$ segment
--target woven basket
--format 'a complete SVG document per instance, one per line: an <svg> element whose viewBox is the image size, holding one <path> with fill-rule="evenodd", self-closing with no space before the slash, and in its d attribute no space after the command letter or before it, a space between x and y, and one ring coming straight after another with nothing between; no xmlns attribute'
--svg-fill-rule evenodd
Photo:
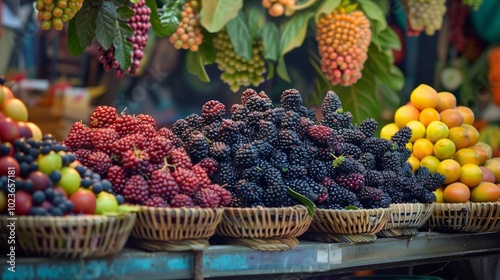
<svg viewBox="0 0 500 280"><path fill-rule="evenodd" d="M298 205L298 206L278 208L267 208L263 207L247 208L225 208L223 218L217 229L218 234L225 237L226 241L231 244L245 246L258 250L271 251L278 251L287 250L295 247L298 243L297 237L303 234L308 228L312 221L312 217L308 213L308 209L304 206Z"/></svg>
<svg viewBox="0 0 500 280"><path fill-rule="evenodd" d="M217 226L221 221L223 212L222 208L215 209L209 208L184 208L156 207L141 206L141 210L138 214L136 223L132 230L130 244L137 247L150 251L187 251L191 250L198 251L207 249L209 244L208 239L215 234Z"/></svg>
<svg viewBox="0 0 500 280"><path fill-rule="evenodd" d="M474 233L500 231L500 202L495 202L473 203L469 203L436 203L432 214L427 223L430 230L449 232L474 232Z"/></svg>
<svg viewBox="0 0 500 280"><path fill-rule="evenodd" d="M377 209L342 210L316 209L313 221L308 231L304 236L305 238L323 242L346 242L351 243L372 241L376 239L376 233L383 229L390 217L391 213L391 208L381 208Z"/></svg>
<svg viewBox="0 0 500 280"><path fill-rule="evenodd" d="M424 225L430 217L434 209L434 203L430 204L414 203L407 203L405 204L391 204L392 213L388 221L383 229L377 233L377 236L382 237L410 236L418 233L418 229Z"/></svg>
<svg viewBox="0 0 500 280"><path fill-rule="evenodd" d="M124 247L136 219L136 213L131 213L121 216L113 216L91 215L58 217L38 216L18 216L15 222L16 246L25 254L31 256L40 256L58 258L77 258L100 257L116 253ZM0 228L2 232L11 232L6 226L12 222L5 216L0 217Z"/></svg>

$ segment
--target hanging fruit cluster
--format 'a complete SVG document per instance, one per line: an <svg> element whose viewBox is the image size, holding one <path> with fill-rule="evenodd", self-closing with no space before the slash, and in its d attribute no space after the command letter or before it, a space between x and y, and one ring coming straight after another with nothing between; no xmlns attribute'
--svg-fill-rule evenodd
<svg viewBox="0 0 500 280"><path fill-rule="evenodd" d="M38 12L37 17L41 24L41 28L44 30L48 30L52 27L60 32L63 29L64 23L72 19L75 15L81 8L84 0L37 0L35 7Z"/></svg>
<svg viewBox="0 0 500 280"><path fill-rule="evenodd" d="M428 35L433 35L436 31L441 29L443 22L443 17L446 12L446 0L425 0L421 1L403 0L403 7L407 13L408 19L407 19L409 26L410 34L418 35L423 31Z"/></svg>
<svg viewBox="0 0 500 280"><path fill-rule="evenodd" d="M188 2L184 5L184 9L181 14L182 19L179 25L174 33L170 36L169 40L173 45L177 49L188 49L194 52L198 51L199 47L203 41L203 35L201 31L200 20L200 4L199 0L193 0Z"/></svg>

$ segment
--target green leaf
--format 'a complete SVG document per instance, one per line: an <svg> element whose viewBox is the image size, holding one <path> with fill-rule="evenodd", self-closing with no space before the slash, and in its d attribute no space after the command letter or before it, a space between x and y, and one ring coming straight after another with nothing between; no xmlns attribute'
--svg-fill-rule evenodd
<svg viewBox="0 0 500 280"><path fill-rule="evenodd" d="M74 18L69 21L68 33L67 46L70 53L70 54L74 56L78 56L82 54L85 48L81 46L78 37L77 30L76 32L75 18Z"/></svg>
<svg viewBox="0 0 500 280"><path fill-rule="evenodd" d="M96 38L98 42L102 45L105 50L109 49L112 45L115 35L115 28L117 17L117 15L114 4L112 2L106 1L99 7L99 12L96 19Z"/></svg>
<svg viewBox="0 0 500 280"><path fill-rule="evenodd" d="M234 47L236 53L241 56L249 60L251 59L253 54L252 49L252 41L248 26L247 27L245 14L241 10L237 16L231 19L226 25L226 29L229 36L231 42Z"/></svg>
<svg viewBox="0 0 500 280"><path fill-rule="evenodd" d="M311 217L314 216L315 210L315 205L310 199L299 193L295 191L291 188L288 185L287 187L287 191L289 195L298 200L308 209L308 212Z"/></svg>
<svg viewBox="0 0 500 280"><path fill-rule="evenodd" d="M329 14L340 4L341 0L325 0L327 1L322 1L322 3L321 5L316 12L315 17L315 22L318 22L319 17L323 14Z"/></svg>
<svg viewBox="0 0 500 280"><path fill-rule="evenodd" d="M279 47L279 32L278 28L274 22L266 22L263 27L261 31L262 42L264 49L264 58L276 62L278 59L280 54Z"/></svg>
<svg viewBox="0 0 500 280"><path fill-rule="evenodd" d="M359 4L361 4L362 8L365 13L366 16L371 20L371 24L375 24L375 28L376 34L371 35L374 36L378 33L387 28L387 21L384 13L380 6L374 3L374 1L368 0L357 0Z"/></svg>
<svg viewBox="0 0 500 280"><path fill-rule="evenodd" d="M378 87L380 94L381 92L381 97L384 102L391 107L396 108L400 105L400 99L398 93L390 88L385 84L378 79L377 80L377 89Z"/></svg>
<svg viewBox="0 0 500 280"><path fill-rule="evenodd" d="M202 8L200 14L201 19L200 22L202 26L210 32L213 33L220 31L224 27L228 21L237 16L239 11L243 8L243 0L201 0L201 6Z"/></svg>
<svg viewBox="0 0 500 280"><path fill-rule="evenodd" d="M126 6L122 6L116 10L118 20L125 21L130 18L134 15L134 12L130 7Z"/></svg>
<svg viewBox="0 0 500 280"><path fill-rule="evenodd" d="M95 36L96 26L96 19L99 12L99 8L91 5L90 1L84 1L82 8L78 12L75 17L75 21L76 31L79 41L80 47L85 48L91 43Z"/></svg>
<svg viewBox="0 0 500 280"><path fill-rule="evenodd" d="M272 63L268 63L268 71L266 79L269 80L273 78L275 73L275 64L271 62Z"/></svg>
<svg viewBox="0 0 500 280"><path fill-rule="evenodd" d="M399 37L395 31L390 27L388 27L378 34L378 39L381 47L388 48L396 50L400 50L401 48L401 42Z"/></svg>
<svg viewBox="0 0 500 280"><path fill-rule="evenodd" d="M175 0L170 3L164 7L161 17L158 12L158 8L155 0L146 0L146 4L151 10L150 20L152 28L155 34L159 37L163 37L168 36L175 32L181 20L181 11L182 13L184 3L183 0Z"/></svg>
<svg viewBox="0 0 500 280"><path fill-rule="evenodd" d="M119 64L122 69L128 69L131 64L131 54L133 50L132 43L127 40L127 38L133 36L133 31L130 26L124 23L116 21L115 28L115 36L113 41L113 45L115 49L115 58Z"/></svg>
<svg viewBox="0 0 500 280"><path fill-rule="evenodd" d="M291 79L287 71L286 64L283 56L281 56L278 61L278 65L277 66L276 71L279 77L283 79L285 81L290 83L291 81Z"/></svg>
<svg viewBox="0 0 500 280"><path fill-rule="evenodd" d="M301 46L305 38L306 33L309 19L314 16L314 12L308 10L298 13L297 13L282 24L280 28L280 55L283 56L290 51L297 47Z"/></svg>
<svg viewBox="0 0 500 280"><path fill-rule="evenodd" d="M349 206L347 206L342 209L346 210L359 210L359 207L351 205Z"/></svg>
<svg viewBox="0 0 500 280"><path fill-rule="evenodd" d="M246 17L248 20L248 26L252 40L256 38L260 31L263 27L266 21L266 10L259 4L260 5L253 4L249 4L244 7Z"/></svg>
<svg viewBox="0 0 500 280"><path fill-rule="evenodd" d="M198 77L198 79L204 82L210 82L210 79L205 69L202 55L198 52L196 52L188 51L186 55L187 71L192 74Z"/></svg>
<svg viewBox="0 0 500 280"><path fill-rule="evenodd" d="M119 7L126 6L131 2L128 0L113 0L113 3L116 4L114 5Z"/></svg>
<svg viewBox="0 0 500 280"><path fill-rule="evenodd" d="M199 47L198 52L203 59L203 63L204 65L211 64L215 62L216 55L216 51L212 42L213 38L215 34L213 33L204 32L204 38L202 43Z"/></svg>
<svg viewBox="0 0 500 280"><path fill-rule="evenodd" d="M368 50L368 58L365 64L365 70L377 75L377 77L381 82L385 84L391 89L395 91L398 91L402 89L404 85L404 77L401 71L397 67L392 64L393 59L392 55L392 51L388 50L380 51L372 43Z"/></svg>

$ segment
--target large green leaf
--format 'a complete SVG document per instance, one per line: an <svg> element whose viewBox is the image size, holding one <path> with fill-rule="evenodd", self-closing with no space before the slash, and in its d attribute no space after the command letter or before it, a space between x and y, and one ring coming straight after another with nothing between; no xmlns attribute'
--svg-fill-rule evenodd
<svg viewBox="0 0 500 280"><path fill-rule="evenodd" d="M78 56L82 54L85 48L81 46L78 37L77 30L76 32L75 18L74 18L69 21L68 32L67 47L70 53L74 56Z"/></svg>
<svg viewBox="0 0 500 280"><path fill-rule="evenodd" d="M96 26L96 19L100 9L96 6L91 5L91 1L84 1L82 7L75 16L75 20L76 32L78 37L79 43L82 48L85 48L91 43L95 36Z"/></svg>
<svg viewBox="0 0 500 280"><path fill-rule="evenodd" d="M278 28L274 22L265 22L265 23L261 31L262 42L264 47L264 58L276 62L280 56L279 43L279 32Z"/></svg>
<svg viewBox="0 0 500 280"><path fill-rule="evenodd" d="M131 27L126 24L121 22L115 21L115 32L116 36L115 36L113 41L113 45L115 49L115 58L118 62L122 69L128 69L131 64L131 54L133 50L132 43L126 39L133 35L133 31Z"/></svg>
<svg viewBox="0 0 500 280"><path fill-rule="evenodd" d="M248 22L248 26L250 33L251 38L254 39L258 36L266 21L266 10L260 4L256 4L248 3L244 8L245 14Z"/></svg>
<svg viewBox="0 0 500 280"><path fill-rule="evenodd" d="M243 8L243 0L201 0L201 6L202 8L200 14L201 20L200 22L202 26L210 32L214 33L219 31L225 26L228 21L237 16L239 11Z"/></svg>
<svg viewBox="0 0 500 280"><path fill-rule="evenodd" d="M174 33L178 26L181 20L181 13L183 9L184 1L182 0L175 0L171 2L163 8L163 12L160 17L155 0L146 0L147 6L151 9L151 13L150 18L151 26L153 30L157 36L162 37L168 36Z"/></svg>
<svg viewBox="0 0 500 280"><path fill-rule="evenodd" d="M379 5L370 0L356 0L358 1L367 17L370 19L371 23L375 25L375 29L376 33L378 33L387 28L387 21L384 12ZM376 34L373 34L373 36L376 35Z"/></svg>
<svg viewBox="0 0 500 280"><path fill-rule="evenodd" d="M342 0L325 0L327 1L323 1L316 12L315 17L315 22L318 22L319 17L323 14L329 14L336 8L337 8L341 1Z"/></svg>
<svg viewBox="0 0 500 280"><path fill-rule="evenodd" d="M240 11L237 16L231 19L226 25L226 30L229 36L231 42L237 54L249 60L252 58L252 40L247 23L246 22L246 17L243 11Z"/></svg>
<svg viewBox="0 0 500 280"><path fill-rule="evenodd" d="M380 102L376 90L376 84L374 76L370 72L363 71L363 75L362 78L352 85L347 87L339 86L334 86L332 89L339 97L342 102L343 109L352 113L353 117L353 123L360 124L365 118L372 118L379 119L381 108Z"/></svg>
<svg viewBox="0 0 500 280"><path fill-rule="evenodd" d="M306 33L309 19L311 19L314 15L313 11L306 10L296 13L281 25L280 30L280 55L283 56L290 51L297 47L301 46L305 38Z"/></svg>
<svg viewBox="0 0 500 280"><path fill-rule="evenodd" d="M365 64L365 72L368 71L376 75L379 80L385 84L390 88L395 91L401 90L404 85L404 77L401 71L397 67L392 64L393 60L392 53L391 51L379 51L377 47L371 44L368 51L368 58Z"/></svg>
<svg viewBox="0 0 500 280"><path fill-rule="evenodd" d="M203 31L203 41L199 48L198 52L201 57L202 57L204 65L211 64L215 62L216 55L216 51L212 42L213 42L213 38L215 34L206 32L207 31Z"/></svg>
<svg viewBox="0 0 500 280"><path fill-rule="evenodd" d="M126 6L122 6L116 10L117 18L122 21L125 21L134 15L134 12L130 7Z"/></svg>
<svg viewBox="0 0 500 280"><path fill-rule="evenodd" d="M385 103L391 107L396 108L401 105L400 104L400 99L398 93L390 88L378 79L377 80L377 88L378 88L381 95L381 97Z"/></svg>
<svg viewBox="0 0 500 280"><path fill-rule="evenodd" d="M378 34L377 38L381 47L388 48L396 50L400 50L401 48L401 42L399 37L397 34L392 28L388 26L388 27Z"/></svg>
<svg viewBox="0 0 500 280"><path fill-rule="evenodd" d="M99 7L99 12L96 19L96 33L95 33L97 41L101 44L104 49L109 49L113 42L115 35L115 29L117 17L116 8L113 2L107 1L102 3Z"/></svg>
<svg viewBox="0 0 500 280"><path fill-rule="evenodd" d="M190 73L198 77L198 79L204 82L210 82L210 79L205 69L202 55L198 52L196 52L188 51L186 56L187 70Z"/></svg>
<svg viewBox="0 0 500 280"><path fill-rule="evenodd" d="M285 81L291 83L291 79L288 73L285 60L283 56L281 56L278 61L278 65L277 66L276 71L279 77L283 79Z"/></svg>
<svg viewBox="0 0 500 280"><path fill-rule="evenodd" d="M315 210L315 205L310 199L303 195L293 190L291 187L287 186L287 191L290 196L296 199L302 203L308 210L308 212L310 216L314 216Z"/></svg>

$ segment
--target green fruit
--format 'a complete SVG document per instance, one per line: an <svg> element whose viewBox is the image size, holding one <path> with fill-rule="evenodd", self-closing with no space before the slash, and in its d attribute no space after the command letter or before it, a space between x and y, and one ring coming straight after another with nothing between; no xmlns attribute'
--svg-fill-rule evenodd
<svg viewBox="0 0 500 280"><path fill-rule="evenodd" d="M49 175L54 171L59 170L61 169L63 164L61 156L55 153L51 152L51 153L45 155L41 155L38 157L37 162L39 170L47 175Z"/></svg>
<svg viewBox="0 0 500 280"><path fill-rule="evenodd" d="M105 192L101 192L97 197L96 202L95 214L101 215L107 213L111 213L118 212L118 202L116 199L116 197L110 194Z"/></svg>
<svg viewBox="0 0 500 280"><path fill-rule="evenodd" d="M70 196L79 189L79 188L81 184L81 177L77 170L71 167L63 167L61 170L61 178L59 182L57 184L67 192L68 196Z"/></svg>

